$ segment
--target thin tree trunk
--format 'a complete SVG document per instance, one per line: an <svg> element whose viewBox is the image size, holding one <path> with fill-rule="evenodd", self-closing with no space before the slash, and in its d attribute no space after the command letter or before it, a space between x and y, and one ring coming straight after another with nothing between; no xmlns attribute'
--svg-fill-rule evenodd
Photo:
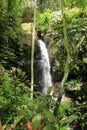
<svg viewBox="0 0 87 130"><path fill-rule="evenodd" d="M85 39L86 38L87 30L85 32L80 38L77 44L74 49L74 53L77 53L75 52L79 50L77 49L81 46Z"/></svg>
<svg viewBox="0 0 87 130"><path fill-rule="evenodd" d="M49 7L52 12L52 10L53 0L51 0L50 3Z"/></svg>
<svg viewBox="0 0 87 130"><path fill-rule="evenodd" d="M64 44L67 54L66 61L64 69L64 75L61 82L60 89L59 97L56 102L56 105L54 110L54 114L55 116L58 115L58 111L61 101L63 93L65 81L66 81L69 73L69 66L71 58L69 46L67 34L66 21L65 15L64 4L64 0L61 0L61 8L63 20L63 28L64 40Z"/></svg>
<svg viewBox="0 0 87 130"><path fill-rule="evenodd" d="M63 26L64 40L64 44L67 54L67 56L64 70L64 74L61 84L61 92L63 90L64 84L67 79L69 71L69 66L71 58L70 51L69 43L68 42L67 29L66 20L64 6L64 0L61 0L61 8L63 20Z"/></svg>
<svg viewBox="0 0 87 130"><path fill-rule="evenodd" d="M33 98L33 94L34 86L34 50L35 36L35 32L36 18L36 6L37 0L35 0L34 9L34 17L33 30L32 37L32 41L31 54L31 98Z"/></svg>

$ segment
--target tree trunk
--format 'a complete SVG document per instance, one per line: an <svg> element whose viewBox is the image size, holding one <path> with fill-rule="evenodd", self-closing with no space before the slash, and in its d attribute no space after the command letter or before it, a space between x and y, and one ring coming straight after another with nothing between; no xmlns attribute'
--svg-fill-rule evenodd
<svg viewBox="0 0 87 130"><path fill-rule="evenodd" d="M69 46L67 34L66 20L65 15L64 4L64 0L61 0L61 8L63 20L63 28L64 40L64 44L67 54L66 61L64 69L64 75L62 79L60 87L60 91L59 96L56 102L56 105L54 110L54 114L55 116L58 115L58 111L61 101L63 93L65 81L66 81L69 73L69 66L71 58Z"/></svg>
<svg viewBox="0 0 87 130"><path fill-rule="evenodd" d="M31 54L31 98L33 98L33 94L34 86L34 50L35 36L35 32L36 18L36 6L37 0L35 0L34 9L34 17L33 30L32 37L32 41Z"/></svg>
<svg viewBox="0 0 87 130"><path fill-rule="evenodd" d="M52 12L53 1L54 0L51 0L49 4L49 7Z"/></svg>

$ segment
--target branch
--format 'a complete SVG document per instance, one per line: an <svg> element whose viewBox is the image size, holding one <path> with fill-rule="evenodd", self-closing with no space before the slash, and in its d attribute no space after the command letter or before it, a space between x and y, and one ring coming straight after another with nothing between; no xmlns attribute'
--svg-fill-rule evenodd
<svg viewBox="0 0 87 130"><path fill-rule="evenodd" d="M76 52L85 39L86 37L86 33L87 31L85 31L85 32L81 37L78 43L77 44L77 45L74 52Z"/></svg>

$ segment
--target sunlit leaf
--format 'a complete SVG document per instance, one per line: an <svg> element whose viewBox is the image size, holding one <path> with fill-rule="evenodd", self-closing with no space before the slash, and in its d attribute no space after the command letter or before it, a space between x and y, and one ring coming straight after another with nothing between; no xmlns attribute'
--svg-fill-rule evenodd
<svg viewBox="0 0 87 130"><path fill-rule="evenodd" d="M52 90L52 87L49 87L47 91L47 93L49 96Z"/></svg>
<svg viewBox="0 0 87 130"><path fill-rule="evenodd" d="M70 116L63 120L61 120L61 126L65 125L72 122L73 121L79 118L77 117L79 116L73 115Z"/></svg>
<svg viewBox="0 0 87 130"><path fill-rule="evenodd" d="M42 115L38 114L35 116L34 117L32 121L33 130L37 130L39 128L41 121L41 116Z"/></svg>
<svg viewBox="0 0 87 130"><path fill-rule="evenodd" d="M48 117L46 118L52 119L53 122L58 123L58 121L56 117L54 116L52 112L45 110L44 113L45 115L44 116Z"/></svg>

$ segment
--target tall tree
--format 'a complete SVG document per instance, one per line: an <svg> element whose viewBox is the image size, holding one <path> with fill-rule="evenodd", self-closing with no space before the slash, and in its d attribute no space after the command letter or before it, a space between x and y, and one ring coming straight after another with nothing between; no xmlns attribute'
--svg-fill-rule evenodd
<svg viewBox="0 0 87 130"><path fill-rule="evenodd" d="M64 39L64 43L63 41L66 50L67 56L66 57L66 61L64 69L64 75L61 82L60 87L60 92L58 100L56 102L56 106L54 110L54 115L58 114L58 108L59 108L63 93L64 86L65 82L67 79L69 72L69 66L71 58L70 54L70 50L68 40L67 29L66 25L67 27L66 22L65 12L64 5L64 0L61 0L61 9L63 20L63 31Z"/></svg>
<svg viewBox="0 0 87 130"><path fill-rule="evenodd" d="M12 66L16 64L16 62L15 62L19 56L19 55L23 54L19 52L23 49L20 50L20 46L21 46L23 45L18 43L22 43L20 41L21 34L20 36L22 18L23 8L24 7L23 2L25 0L19 1L21 0L1 0L0 3L0 31L1 33L0 38L1 42L0 47L0 63L5 67L8 69Z"/></svg>
<svg viewBox="0 0 87 130"><path fill-rule="evenodd" d="M32 37L32 41L31 54L31 98L33 98L33 94L34 86L34 50L35 36L35 32L36 18L36 6L37 0L35 0L34 3L34 16L33 29Z"/></svg>

